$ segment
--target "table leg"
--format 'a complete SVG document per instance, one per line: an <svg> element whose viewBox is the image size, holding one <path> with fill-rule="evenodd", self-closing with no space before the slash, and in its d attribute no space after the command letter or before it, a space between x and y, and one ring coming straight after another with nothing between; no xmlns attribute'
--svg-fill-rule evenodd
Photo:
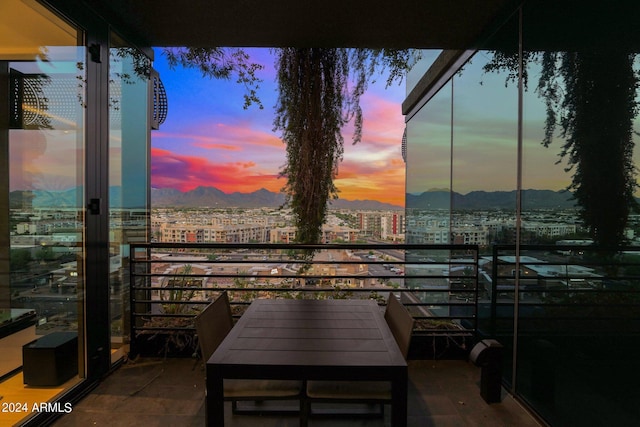
<svg viewBox="0 0 640 427"><path fill-rule="evenodd" d="M206 372L206 427L224 427L224 403L223 380L221 370L212 365L207 365Z"/></svg>
<svg viewBox="0 0 640 427"><path fill-rule="evenodd" d="M408 376L408 372L404 370L404 373L395 377L392 382L392 394L391 417L391 423L392 427L406 427L407 425Z"/></svg>

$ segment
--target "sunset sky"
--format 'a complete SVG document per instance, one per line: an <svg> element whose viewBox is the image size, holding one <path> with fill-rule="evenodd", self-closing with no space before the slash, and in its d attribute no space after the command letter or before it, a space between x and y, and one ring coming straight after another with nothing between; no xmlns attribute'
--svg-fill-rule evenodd
<svg viewBox="0 0 640 427"><path fill-rule="evenodd" d="M336 183L343 200L376 200L404 207L406 193L418 194L434 189L450 189L463 195L473 191L515 191L517 179L517 89L513 83L505 84L505 73L484 73L482 67L490 58L491 53L481 51L407 123L408 149L406 166L402 158L401 143L405 121L400 109L407 89L405 83L385 88L386 76L379 76L361 99L364 115L363 141L355 146L351 144L352 126L344 130L345 150ZM277 193L286 183L278 174L285 162L285 146L273 130L273 109L277 97L273 57L267 49L250 49L251 58L265 67L259 74L263 81L258 93L264 107L243 109L245 88L233 81L211 80L192 70L170 70L163 55L158 50L154 66L160 73L168 95L168 118L159 130L152 131L152 187L186 191L202 186L213 186L227 193L256 191L263 188ZM51 113L53 129L12 129L10 133L11 190L65 191L83 185L84 133L83 123L74 123L73 117L79 117L81 103L71 119ZM522 189L563 190L571 181L572 171L566 172L566 158L557 164L563 141L559 134L549 149L542 146L546 106L534 90L540 70L533 66L528 69L531 83L523 98L523 144ZM60 61L10 63L11 67L22 72L66 76L71 72L66 67L85 53L74 48L59 53ZM122 129L116 126L110 129L110 185L117 186L130 175L133 156L121 161ZM131 112L144 115L145 106L128 105L130 122L140 124L144 121ZM143 90L142 95L130 98L144 101L147 87L145 83L126 87L128 91ZM426 67L419 66L407 78L412 84ZM635 149L635 164L640 164L640 150ZM45 94L54 99L56 85ZM633 134L636 145L640 144L640 136ZM640 129L640 119L636 118L635 129Z"/></svg>
<svg viewBox="0 0 640 427"><path fill-rule="evenodd" d="M450 189L462 194L477 190L490 191L511 191L516 188L517 120L517 89L514 83L505 85L505 73L484 73L481 68L491 56L481 51L454 79L454 107L452 111L450 82L408 124L408 165L404 163L401 153L401 140L405 125L400 106L407 91L405 82L385 88L386 76L379 76L363 97L364 130L362 143L351 145L351 127L345 128L345 153L336 182L341 198L350 200L369 199L404 206L406 193L418 194L433 189ZM273 129L273 107L276 101L274 59L268 49L249 49L252 59L266 67L259 73L263 81L258 94L265 108L242 109L244 88L233 81L220 81L203 78L197 71L181 69L170 70L160 50L156 50L155 68L159 71L167 91L169 106L168 118L158 131L152 131L152 185L157 188L174 188L185 191L201 186L213 186L225 192L250 192L263 188L276 192L285 185L284 178L278 178L278 172L285 161L285 147ZM565 172L566 162L556 164L562 143L559 137L550 149L542 146L545 113L544 104L532 88L525 93L523 147L523 188L562 190L570 183L571 173ZM425 53L425 60L408 77L412 84L437 55L436 51ZM534 66L529 70L535 82L539 71ZM452 137L454 141L453 156L450 149ZM455 127L451 133L453 111Z"/></svg>
<svg viewBox="0 0 640 427"><path fill-rule="evenodd" d="M263 79L258 94L265 108L252 107L243 110L244 88L233 81L204 79L199 72L180 68L173 70L169 69L165 58L157 48L154 69L159 71L168 96L168 117L161 129L152 132L152 187L157 188L174 188L185 191L201 186L213 186L225 192L251 192L264 188L278 193L286 181L277 175L285 160L285 146L273 129L273 109L277 97L273 57L268 49L249 49L251 59L265 66L259 75ZM362 142L352 145L352 127L345 129L344 161L340 165L336 184L340 192L340 198L351 200L362 199L379 200L404 207L405 181L405 167L401 154L401 145L404 123L400 105L404 99L406 90L404 82L385 89L385 77L380 75L361 100L364 113L364 129Z"/></svg>

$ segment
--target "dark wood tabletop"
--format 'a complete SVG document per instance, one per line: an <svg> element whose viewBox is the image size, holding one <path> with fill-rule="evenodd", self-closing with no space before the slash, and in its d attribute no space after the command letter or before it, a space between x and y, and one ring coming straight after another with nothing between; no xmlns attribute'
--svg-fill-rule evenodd
<svg viewBox="0 0 640 427"><path fill-rule="evenodd" d="M381 308L372 300L265 300L254 301L216 351L207 362L207 425L222 426L224 422L222 383L224 378L323 380L387 380L392 382L392 426L397 427L406 427L407 365L384 318Z"/></svg>

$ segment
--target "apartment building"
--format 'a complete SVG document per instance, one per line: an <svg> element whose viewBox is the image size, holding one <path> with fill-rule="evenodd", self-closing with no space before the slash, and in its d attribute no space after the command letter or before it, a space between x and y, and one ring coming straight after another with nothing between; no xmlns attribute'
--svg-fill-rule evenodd
<svg viewBox="0 0 640 427"><path fill-rule="evenodd" d="M267 242L270 231L270 228L264 225L251 223L245 224L211 225L166 223L159 224L159 234L161 242L170 243L244 243Z"/></svg>
<svg viewBox="0 0 640 427"><path fill-rule="evenodd" d="M358 226L362 233L376 238L385 240L385 239L400 235L405 232L405 217L403 213L393 212L386 212L375 211L371 212L358 212L357 215Z"/></svg>
<svg viewBox="0 0 640 427"><path fill-rule="evenodd" d="M322 243L331 243L339 241L344 242L355 242L359 235L359 231L348 227L333 225L327 225L325 224L322 229ZM288 226L290 227L279 227L270 230L268 242L272 243L294 243L296 238L297 231L295 227Z"/></svg>

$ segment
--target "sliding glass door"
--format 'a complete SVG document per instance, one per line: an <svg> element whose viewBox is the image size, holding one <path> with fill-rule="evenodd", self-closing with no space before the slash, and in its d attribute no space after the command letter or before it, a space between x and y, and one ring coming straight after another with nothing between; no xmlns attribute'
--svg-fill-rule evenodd
<svg viewBox="0 0 640 427"><path fill-rule="evenodd" d="M81 46L82 34L79 29L33 2L5 0L0 7L0 171L4 175L0 181L0 378L3 388L3 401L37 403L49 400L61 392L70 388L84 377L85 237L85 118L86 96L85 48ZM28 412L4 414L2 419L13 425ZM64 360L49 360L54 349L64 355Z"/></svg>

